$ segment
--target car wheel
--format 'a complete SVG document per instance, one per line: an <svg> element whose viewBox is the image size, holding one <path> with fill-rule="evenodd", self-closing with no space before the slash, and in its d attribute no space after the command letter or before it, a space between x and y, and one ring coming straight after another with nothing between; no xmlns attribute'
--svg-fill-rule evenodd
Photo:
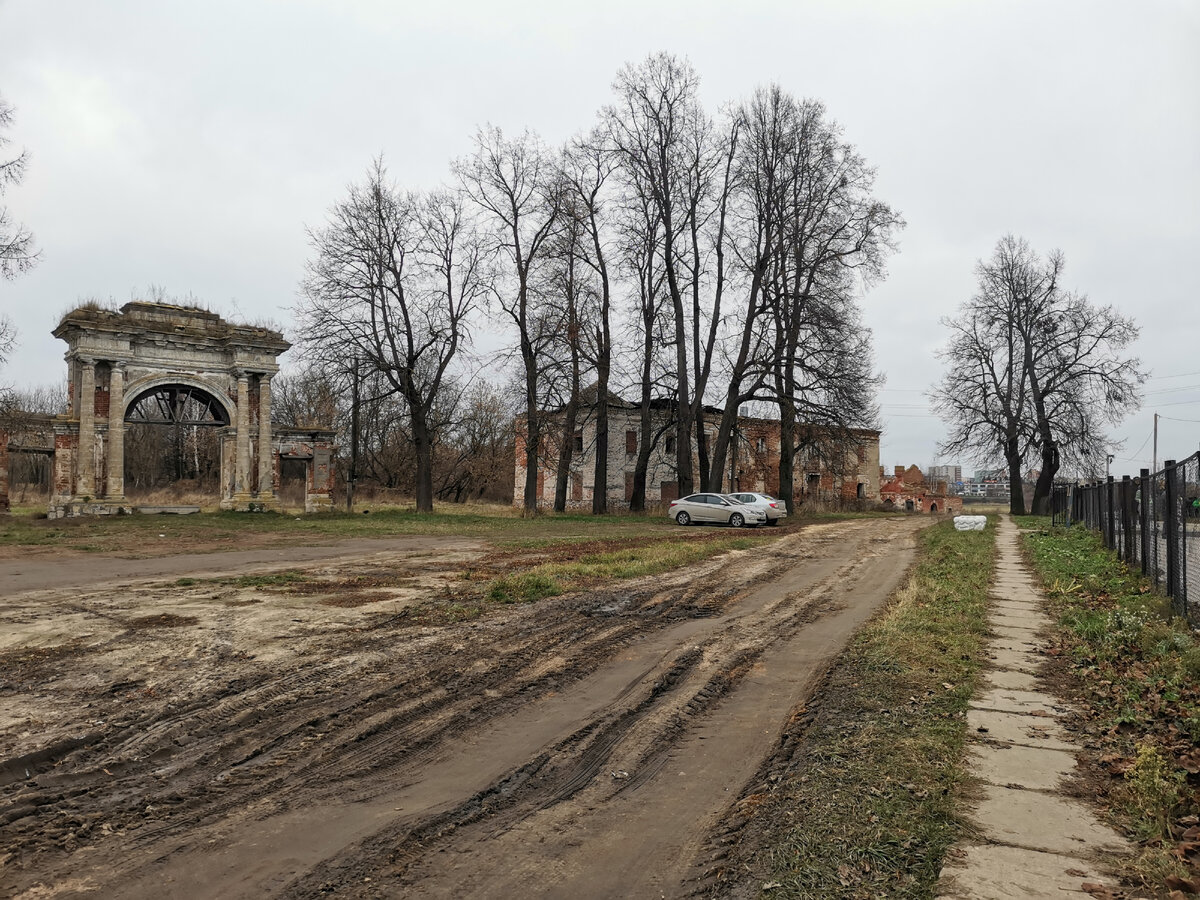
<svg viewBox="0 0 1200 900"><path fill-rule="evenodd" d="M766 524L769 526L778 526L778 518L772 519L768 517Z"/></svg>
<svg viewBox="0 0 1200 900"><path fill-rule="evenodd" d="M677 523L682 526L686 526L690 524L691 519L689 514L685 511L681 511L677 514L676 519Z"/></svg>
<svg viewBox="0 0 1200 900"><path fill-rule="evenodd" d="M744 517L739 513L734 513L730 516L729 523L732 527L739 528L744 525Z"/></svg>

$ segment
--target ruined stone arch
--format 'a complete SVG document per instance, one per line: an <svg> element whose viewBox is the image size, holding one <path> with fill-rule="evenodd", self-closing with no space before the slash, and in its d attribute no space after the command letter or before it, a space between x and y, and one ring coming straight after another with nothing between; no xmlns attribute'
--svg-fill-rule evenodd
<svg viewBox="0 0 1200 900"><path fill-rule="evenodd" d="M131 512L125 493L125 437L127 421L137 402L162 389L164 398L187 403L203 395L210 418L189 424L211 426L218 434L220 505L226 509L265 509L278 507L276 491L281 457L306 460L305 509L311 511L330 507L331 458L335 433L332 428L276 429L271 422L271 380L279 371L277 357L291 346L277 330L227 322L215 313L200 308L160 303L132 302L115 311L88 304L65 315L53 333L67 343L69 409L54 420L54 482L49 511L50 517ZM137 418L137 424L182 424L160 397L161 417Z"/></svg>

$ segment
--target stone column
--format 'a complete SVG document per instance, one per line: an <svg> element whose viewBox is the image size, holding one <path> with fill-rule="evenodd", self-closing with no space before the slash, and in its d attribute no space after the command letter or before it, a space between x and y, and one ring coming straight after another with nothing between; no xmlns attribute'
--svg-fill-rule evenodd
<svg viewBox="0 0 1200 900"><path fill-rule="evenodd" d="M81 357L77 359L81 367L81 384L79 402L79 423L75 494L77 498L97 496L95 469L95 359Z"/></svg>
<svg viewBox="0 0 1200 900"><path fill-rule="evenodd" d="M272 435L271 430L270 401L271 397L270 386L270 374L264 373L259 376L258 471L258 498L263 499L272 499L274 495L273 488L273 478L274 470L271 446Z"/></svg>
<svg viewBox="0 0 1200 900"><path fill-rule="evenodd" d="M249 485L250 455L249 375L245 372L238 373L236 424L236 441L234 495L235 500L250 500Z"/></svg>
<svg viewBox="0 0 1200 900"><path fill-rule="evenodd" d="M124 366L118 363L113 363L110 372L110 385L108 431L108 455L107 498L119 502L124 501L124 481L123 477L124 463L124 405L123 394Z"/></svg>

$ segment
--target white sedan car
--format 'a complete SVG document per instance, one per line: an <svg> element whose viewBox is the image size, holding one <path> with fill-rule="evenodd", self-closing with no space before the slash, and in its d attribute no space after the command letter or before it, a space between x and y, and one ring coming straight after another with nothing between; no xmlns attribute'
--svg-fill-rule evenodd
<svg viewBox="0 0 1200 900"><path fill-rule="evenodd" d="M764 493L748 492L725 495L743 504L759 510L764 513L768 525L777 525L779 520L787 517L786 504L782 501Z"/></svg>
<svg viewBox="0 0 1200 900"><path fill-rule="evenodd" d="M756 526L767 521L765 513L754 507L745 505L729 497L714 493L696 493L670 503L666 515L681 525L709 522L725 524L735 527Z"/></svg>

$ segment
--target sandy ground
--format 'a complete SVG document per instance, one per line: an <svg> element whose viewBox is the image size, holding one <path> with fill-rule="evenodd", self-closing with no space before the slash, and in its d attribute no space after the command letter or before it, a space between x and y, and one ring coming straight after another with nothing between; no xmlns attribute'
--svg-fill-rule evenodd
<svg viewBox="0 0 1200 900"><path fill-rule="evenodd" d="M226 559L215 570L208 555L203 579L152 580L140 561L138 581L69 586L11 594L0 601L0 822L4 835L0 893L21 897L686 896L698 891L720 855L720 836L732 803L772 753L789 722L848 638L897 585L913 555L917 518L813 525L755 550L734 552L688 570L452 620L479 592L462 574L486 563L487 548L475 542L416 538L339 549L319 557ZM213 576L224 571L304 571L294 581Z"/></svg>

